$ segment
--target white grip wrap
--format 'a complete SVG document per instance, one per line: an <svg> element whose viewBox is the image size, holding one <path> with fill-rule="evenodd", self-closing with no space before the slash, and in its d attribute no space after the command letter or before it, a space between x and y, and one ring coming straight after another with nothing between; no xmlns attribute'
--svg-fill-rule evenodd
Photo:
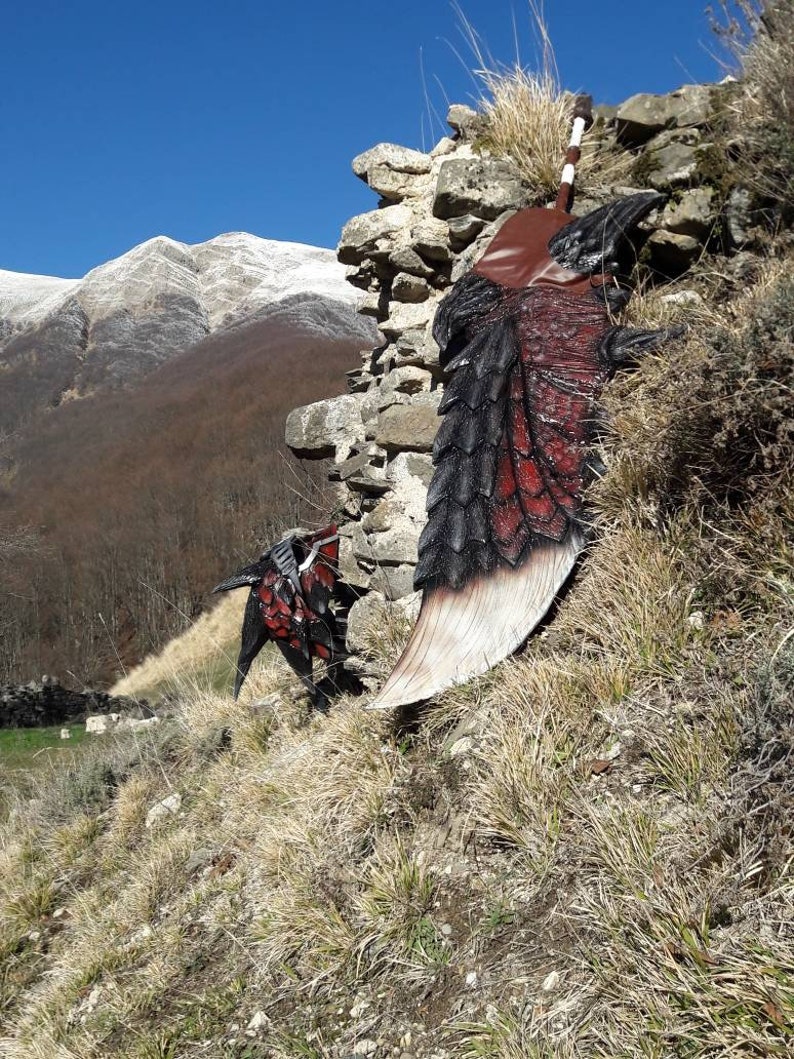
<svg viewBox="0 0 794 1059"><path fill-rule="evenodd" d="M570 145L572 147L580 147L585 129L586 125L586 118L578 117L574 119Z"/></svg>
<svg viewBox="0 0 794 1059"><path fill-rule="evenodd" d="M564 184L573 185L575 176L575 166L569 163L564 166L562 173L562 178L561 182Z"/></svg>

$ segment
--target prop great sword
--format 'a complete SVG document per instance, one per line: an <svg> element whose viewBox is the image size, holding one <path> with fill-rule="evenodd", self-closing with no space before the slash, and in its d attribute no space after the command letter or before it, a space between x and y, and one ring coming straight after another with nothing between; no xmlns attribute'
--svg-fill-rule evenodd
<svg viewBox="0 0 794 1059"><path fill-rule="evenodd" d="M434 472L427 495L428 522L421 535L414 584L423 591L422 607L410 640L372 707L384 709L417 702L484 672L519 648L545 615L575 565L587 539L582 514L584 490L594 473L591 451L597 402L608 376L644 349L662 343L672 332L633 330L612 325L612 315L625 306L629 296L614 280L634 227L665 200L656 191L634 194L577 219L569 213L583 132L591 122L591 99L580 96L575 105L573 129L555 209L531 208L520 211L503 225L473 269L455 284L438 308L433 331L448 378L439 413L442 418L433 449Z"/></svg>

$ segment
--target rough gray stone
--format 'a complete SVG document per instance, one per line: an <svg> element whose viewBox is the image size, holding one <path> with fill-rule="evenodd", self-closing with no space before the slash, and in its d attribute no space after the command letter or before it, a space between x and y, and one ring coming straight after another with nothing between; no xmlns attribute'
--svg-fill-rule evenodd
<svg viewBox="0 0 794 1059"><path fill-rule="evenodd" d="M352 162L352 170L358 177L366 182L369 171L374 167L384 167L402 173L414 175L426 174L430 172L432 164L431 155L391 143L380 143L356 156Z"/></svg>
<svg viewBox="0 0 794 1059"><path fill-rule="evenodd" d="M659 230L652 234L647 244L651 252L653 264L662 271L674 275L683 271L693 263L703 248L700 241L692 236Z"/></svg>
<svg viewBox="0 0 794 1059"><path fill-rule="evenodd" d="M147 814L145 822L145 826L148 830L161 821L177 814L181 806L182 800L181 795L175 792L158 802L150 808Z"/></svg>
<svg viewBox="0 0 794 1059"><path fill-rule="evenodd" d="M427 300L431 291L429 284L423 278L407 273L399 273L392 282L392 296L395 300L408 303L418 303Z"/></svg>
<svg viewBox="0 0 794 1059"><path fill-rule="evenodd" d="M428 300L420 303L391 302L389 316L381 325L381 330L386 339L393 339L407 331L425 328L435 312L435 303Z"/></svg>
<svg viewBox="0 0 794 1059"><path fill-rule="evenodd" d="M729 235L734 246L738 248L744 247L753 241L750 229L753 225L752 208L752 195L747 188L738 186L731 189L726 208L726 221Z"/></svg>
<svg viewBox="0 0 794 1059"><path fill-rule="evenodd" d="M394 369L386 374L380 387L381 394L387 394L395 392L406 395L413 395L425 391L429 391L433 378L430 372L418 366L403 366Z"/></svg>
<svg viewBox="0 0 794 1059"><path fill-rule="evenodd" d="M448 225L441 219L429 217L416 224L411 231L411 241L415 250L421 255L431 261L446 262L450 260L451 256Z"/></svg>
<svg viewBox="0 0 794 1059"><path fill-rule="evenodd" d="M712 187L704 186L684 191L678 200L667 204L660 221L661 227L669 231L700 238L707 235L715 220L715 211L713 207L714 191Z"/></svg>
<svg viewBox="0 0 794 1059"><path fill-rule="evenodd" d="M672 142L658 150L652 150L651 155L653 168L648 177L648 184L655 189L662 189L684 185L693 179L697 170L696 147L679 142Z"/></svg>
<svg viewBox="0 0 794 1059"><path fill-rule="evenodd" d="M439 421L436 409L430 405L414 404L410 405L393 405L380 414L375 437L376 442L388 451L401 451L430 452L439 426Z"/></svg>
<svg viewBox="0 0 794 1059"><path fill-rule="evenodd" d="M433 471L432 459L429 454L405 452L401 452L389 463L386 469L386 478L392 482L398 482L409 476L418 478L425 487L429 486Z"/></svg>
<svg viewBox="0 0 794 1059"><path fill-rule="evenodd" d="M384 594L388 600L399 600L411 596L414 592L413 578L414 574L414 564L398 564L393 566L381 565L376 568L371 577L372 586ZM416 548L414 548L413 563L416 561Z"/></svg>
<svg viewBox="0 0 794 1059"><path fill-rule="evenodd" d="M363 655L369 651L374 630L381 629L389 618L389 608L384 595L376 590L355 601L349 611L346 633L346 647L351 653Z"/></svg>
<svg viewBox="0 0 794 1059"><path fill-rule="evenodd" d="M356 311L359 315L371 317L377 320L381 320L385 318L387 314L386 307L379 291L365 291L359 298L356 304Z"/></svg>
<svg viewBox="0 0 794 1059"><path fill-rule="evenodd" d="M471 141L482 135L487 127L487 118L470 107L462 104L452 104L449 108L447 114L447 123L458 135L461 139Z"/></svg>
<svg viewBox="0 0 794 1059"><path fill-rule="evenodd" d="M295 409L288 415L285 428L285 442L298 457L325 458L334 456L338 442L347 434L356 431L362 424L361 414L362 394L346 394Z"/></svg>
<svg viewBox="0 0 794 1059"><path fill-rule="evenodd" d="M419 176L395 170L387 166L372 166L369 171L367 181L371 189L384 198L395 201L401 201L405 199L422 195L430 187L430 176Z"/></svg>
<svg viewBox="0 0 794 1059"><path fill-rule="evenodd" d="M701 125L707 121L710 111L711 87L706 85L687 85L668 95L656 95L644 93L633 96L618 107L616 116L619 139L625 144L637 145L647 142L657 131L674 126L681 127Z"/></svg>
<svg viewBox="0 0 794 1059"><path fill-rule="evenodd" d="M451 218L448 224L450 242L453 249L457 251L463 249L471 243L482 230L484 223L483 219L469 214Z"/></svg>
<svg viewBox="0 0 794 1059"><path fill-rule="evenodd" d="M433 269L426 264L415 250L410 247L399 247L389 255L389 264L394 268L395 272L404 272L427 279L433 275Z"/></svg>
<svg viewBox="0 0 794 1059"><path fill-rule="evenodd" d="M344 264L355 265L360 264L377 249L380 241L387 240L410 225L414 215L408 207L401 203L355 216L344 226L337 250L338 259Z"/></svg>
<svg viewBox="0 0 794 1059"><path fill-rule="evenodd" d="M435 158L447 155L455 150L456 144L454 140L445 136L437 143L430 153L431 158Z"/></svg>
<svg viewBox="0 0 794 1059"><path fill-rule="evenodd" d="M506 210L520 206L524 199L522 183L517 169L511 162L501 159L482 158L473 160L452 158L444 161L440 168L432 210L434 217L445 219L471 214L489 220L494 219Z"/></svg>

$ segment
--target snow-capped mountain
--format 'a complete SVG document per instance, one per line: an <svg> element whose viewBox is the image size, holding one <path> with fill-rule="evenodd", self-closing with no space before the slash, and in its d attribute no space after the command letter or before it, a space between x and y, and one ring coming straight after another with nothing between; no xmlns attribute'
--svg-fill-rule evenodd
<svg viewBox="0 0 794 1059"><path fill-rule="evenodd" d="M208 330L214 330L231 319L295 295L315 294L353 306L356 292L344 281L344 271L332 250L294 243L269 240L241 232L220 235L203 243L188 245L162 235L146 241L119 257L91 270L82 280L23 274L0 270L0 317L18 328L39 324L73 298L93 320L121 310L144 311L162 296L186 297L202 307Z"/></svg>
<svg viewBox="0 0 794 1059"><path fill-rule="evenodd" d="M65 279L0 271L0 399L0 428L14 428L22 413L135 380L213 333L271 317L321 339L360 337L364 346L375 336L372 323L355 314L356 291L344 280L344 269L331 250L301 244L263 239L246 233L229 233L192 246L161 235L92 270L83 279Z"/></svg>

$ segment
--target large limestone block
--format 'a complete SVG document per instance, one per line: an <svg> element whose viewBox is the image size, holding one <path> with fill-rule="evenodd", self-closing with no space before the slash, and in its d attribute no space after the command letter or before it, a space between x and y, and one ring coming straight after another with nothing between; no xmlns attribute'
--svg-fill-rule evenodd
<svg viewBox="0 0 794 1059"><path fill-rule="evenodd" d="M431 404L394 404L379 414L375 437L376 443L391 452L398 451L431 452L439 424L436 407Z"/></svg>
<svg viewBox="0 0 794 1059"><path fill-rule="evenodd" d="M397 172L414 175L426 174L430 172L432 164L432 158L427 154L402 146L390 143L380 143L355 157L352 163L353 172L361 179L367 182L369 172L375 167L387 168Z"/></svg>
<svg viewBox="0 0 794 1059"><path fill-rule="evenodd" d="M410 227L415 215L405 204L397 204L355 216L343 228L337 251L338 258L343 264L358 265L374 252L380 249L380 243L391 241L401 230Z"/></svg>
<svg viewBox="0 0 794 1059"><path fill-rule="evenodd" d="M363 424L361 410L364 394L346 394L333 398L319 401L309 405L296 408L288 415L285 430L285 442L297 456L316 459L336 456L338 448L344 447L346 440L363 436ZM343 459L348 453L344 452Z"/></svg>
<svg viewBox="0 0 794 1059"><path fill-rule="evenodd" d="M658 95L643 93L633 96L617 108L617 122L618 136L623 143L637 145L644 143L664 128L695 126L705 124L710 114L712 86L707 85L687 85L667 95Z"/></svg>
<svg viewBox="0 0 794 1059"><path fill-rule="evenodd" d="M434 216L441 219L473 215L490 221L508 209L519 207L523 201L523 187L518 171L512 163L504 159L476 158L471 160L451 158L444 161L440 168L432 210Z"/></svg>
<svg viewBox="0 0 794 1059"><path fill-rule="evenodd" d="M405 332L425 328L432 319L435 313L437 301L432 299L427 299L422 302L404 302L392 301L389 306L389 316L381 325L380 329L386 338L393 339Z"/></svg>

